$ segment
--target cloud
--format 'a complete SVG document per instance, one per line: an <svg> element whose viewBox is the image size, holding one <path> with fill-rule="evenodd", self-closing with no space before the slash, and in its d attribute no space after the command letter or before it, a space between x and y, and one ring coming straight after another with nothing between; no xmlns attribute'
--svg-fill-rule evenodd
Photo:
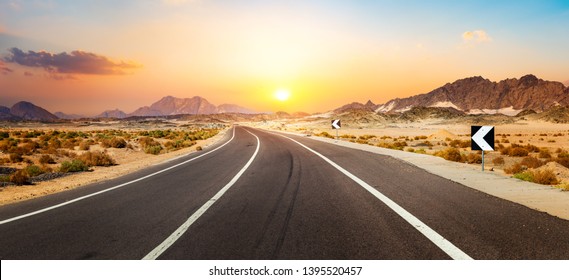
<svg viewBox="0 0 569 280"><path fill-rule="evenodd" d="M7 67L4 63L0 61L0 74L5 75L12 73L13 71L12 69Z"/></svg>
<svg viewBox="0 0 569 280"><path fill-rule="evenodd" d="M38 67L43 69L52 74L81 74L104 75L121 75L128 74L128 71L142 67L138 64L129 62L113 62L107 57L87 52L77 50L70 53L63 52L58 54L51 53L44 51L37 52L33 51L25 52L17 48L9 49L10 54L1 59L8 63L15 63L23 66L32 67Z"/></svg>
<svg viewBox="0 0 569 280"><path fill-rule="evenodd" d="M34 74L30 72L26 71L24 72L24 76L29 76L27 77L34 76Z"/></svg>
<svg viewBox="0 0 569 280"><path fill-rule="evenodd" d="M464 42L468 43L469 42L481 43L488 42L492 41L492 38L488 35L486 31L482 30L475 30L473 31L467 31L462 34L462 39L463 37Z"/></svg>

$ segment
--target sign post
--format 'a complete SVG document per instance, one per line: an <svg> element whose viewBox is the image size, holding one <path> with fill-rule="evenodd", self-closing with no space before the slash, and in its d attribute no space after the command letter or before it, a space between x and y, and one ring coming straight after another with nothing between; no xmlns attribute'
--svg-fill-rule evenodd
<svg viewBox="0 0 569 280"><path fill-rule="evenodd" d="M338 136L338 131L341 127L341 121L338 119L335 120L332 120L331 125L333 127L331 128L336 130L336 141L337 141L339 137Z"/></svg>
<svg viewBox="0 0 569 280"><path fill-rule="evenodd" d="M484 151L494 151L494 126L471 126L471 150L482 150L482 171L484 171Z"/></svg>

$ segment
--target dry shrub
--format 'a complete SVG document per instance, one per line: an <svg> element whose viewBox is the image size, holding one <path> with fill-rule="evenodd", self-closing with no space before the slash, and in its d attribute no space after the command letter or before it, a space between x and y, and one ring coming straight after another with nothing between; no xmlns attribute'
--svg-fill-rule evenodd
<svg viewBox="0 0 569 280"><path fill-rule="evenodd" d="M505 161L503 157L498 157L492 160L492 162L493 164L497 165L501 165L505 164Z"/></svg>
<svg viewBox="0 0 569 280"><path fill-rule="evenodd" d="M73 150L76 145L76 143L75 139L67 139L60 145L64 148L68 149Z"/></svg>
<svg viewBox="0 0 569 280"><path fill-rule="evenodd" d="M466 162L470 164L478 164L482 163L482 158L480 154L473 153L469 153L466 157Z"/></svg>
<svg viewBox="0 0 569 280"><path fill-rule="evenodd" d="M541 158L547 158L547 159L552 157L549 151L549 150L542 148L539 153L538 157Z"/></svg>
<svg viewBox="0 0 569 280"><path fill-rule="evenodd" d="M21 154L17 153L11 153L9 156L11 162L14 163L18 163L23 161L23 158Z"/></svg>
<svg viewBox="0 0 569 280"><path fill-rule="evenodd" d="M19 170L10 175L10 182L11 182L19 186L27 184L29 184L29 177L25 170Z"/></svg>
<svg viewBox="0 0 569 280"><path fill-rule="evenodd" d="M464 161L464 157L457 148L449 148L437 152L433 155L438 156L443 158L446 160L458 162L462 162Z"/></svg>
<svg viewBox="0 0 569 280"><path fill-rule="evenodd" d="M515 157L524 157L528 155L530 153L525 148L519 147L514 147L516 148L511 148L509 152L509 155Z"/></svg>
<svg viewBox="0 0 569 280"><path fill-rule="evenodd" d="M200 146L196 146L196 151L201 151L204 149Z"/></svg>
<svg viewBox="0 0 569 280"><path fill-rule="evenodd" d="M517 163L509 167L504 169L504 172L507 174L516 174L521 172L527 169L519 163Z"/></svg>
<svg viewBox="0 0 569 280"><path fill-rule="evenodd" d="M528 168L537 168L544 165L546 163L532 156L528 156L524 158L523 158L521 162L521 165L525 166Z"/></svg>
<svg viewBox="0 0 569 280"><path fill-rule="evenodd" d="M546 185L552 185L560 183L555 174L552 170L548 169L543 169L545 170L537 170L531 171L533 176L533 182L536 183Z"/></svg>
<svg viewBox="0 0 569 280"><path fill-rule="evenodd" d="M36 165L30 165L23 169L24 170L30 178L31 177L37 176L44 173L41 167L40 167Z"/></svg>
<svg viewBox="0 0 569 280"><path fill-rule="evenodd" d="M40 155L39 162L41 164L54 164L55 162L55 160L49 155L42 155L41 157Z"/></svg>
<svg viewBox="0 0 569 280"><path fill-rule="evenodd" d="M85 151L91 150L90 149L91 144L92 146L92 142L88 140L86 140L82 141L79 145L79 149Z"/></svg>
<svg viewBox="0 0 569 280"><path fill-rule="evenodd" d="M111 156L105 153L98 151L94 151L96 152L87 152L79 156L78 159L82 161L88 166L111 166L117 164Z"/></svg>
<svg viewBox="0 0 569 280"><path fill-rule="evenodd" d="M78 159L75 159L71 161L66 161L62 162L60 167L58 171L66 173L69 172L76 172L87 171L90 169L89 168L83 161Z"/></svg>
<svg viewBox="0 0 569 280"><path fill-rule="evenodd" d="M447 144L451 147L456 148L466 148L471 146L471 141L469 140L462 140L457 139L453 140Z"/></svg>
<svg viewBox="0 0 569 280"><path fill-rule="evenodd" d="M105 139L101 140L101 146L105 148L126 148L127 144L127 142L122 138L118 137L114 137L110 139Z"/></svg>

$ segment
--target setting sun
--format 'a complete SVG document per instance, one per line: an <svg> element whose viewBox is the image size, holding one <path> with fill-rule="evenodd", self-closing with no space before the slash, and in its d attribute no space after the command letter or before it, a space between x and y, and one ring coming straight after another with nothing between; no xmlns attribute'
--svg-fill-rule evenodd
<svg viewBox="0 0 569 280"><path fill-rule="evenodd" d="M285 101L289 99L291 94L289 90L285 89L280 89L276 91L275 94L274 93L276 99L280 101Z"/></svg>

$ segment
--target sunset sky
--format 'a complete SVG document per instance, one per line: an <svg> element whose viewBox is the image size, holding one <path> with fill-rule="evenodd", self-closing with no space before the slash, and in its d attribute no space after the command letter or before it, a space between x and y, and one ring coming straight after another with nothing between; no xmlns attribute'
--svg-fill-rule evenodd
<svg viewBox="0 0 569 280"><path fill-rule="evenodd" d="M542 79L569 82L569 1L363 1L333 0L306 1L175 0L101 1L91 0L0 0L0 105L11 106L18 101L26 100L54 112L61 111L71 114L95 115L105 110L118 108L128 113L168 95L179 97L202 96L215 105L233 103L258 111L318 112L327 111L353 101L383 103L393 98L428 92L448 82L471 76L482 76L494 81L519 77L531 73ZM275 91L288 88L291 97L283 102L275 97Z"/></svg>

